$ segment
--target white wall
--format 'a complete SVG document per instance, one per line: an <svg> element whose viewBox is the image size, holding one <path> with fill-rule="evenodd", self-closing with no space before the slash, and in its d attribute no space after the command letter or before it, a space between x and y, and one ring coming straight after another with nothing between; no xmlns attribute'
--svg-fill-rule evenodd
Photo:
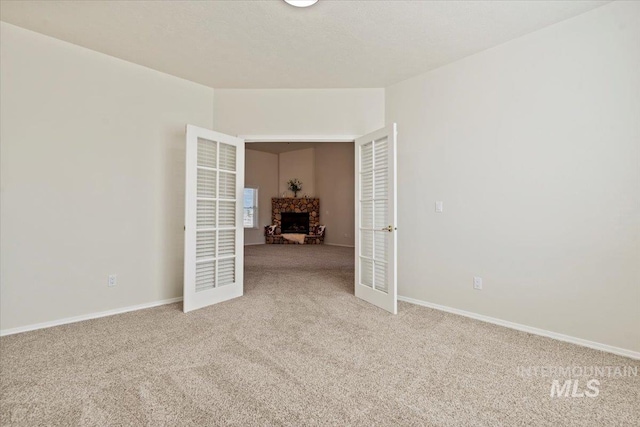
<svg viewBox="0 0 640 427"><path fill-rule="evenodd" d="M1 93L0 97L1 143L0 243L1 251L1 307L0 328L5 329L182 296L184 201L184 128L186 123L212 128L213 90L205 87L7 24L1 23ZM107 288L108 274L118 274L118 286Z"/></svg>
<svg viewBox="0 0 640 427"><path fill-rule="evenodd" d="M616 2L388 88L386 95L387 122L399 123L398 173L399 207L399 294L410 297L640 352L640 122L640 2ZM484 291L472 290L472 276L484 277ZM434 214L434 201L444 200L444 214Z"/></svg>
<svg viewBox="0 0 640 427"><path fill-rule="evenodd" d="M234 135L361 135L380 128L384 126L384 89L266 89L262 90L246 89L217 89L214 101L214 125L216 130Z"/></svg>
<svg viewBox="0 0 640 427"><path fill-rule="evenodd" d="M264 230L264 226L272 224L271 215L272 215L271 202L271 197L278 197L278 155L264 152L247 149L245 152L245 187L254 187L258 188L258 206L259 226L258 230L245 228L244 232L245 240L245 244L256 244L265 243Z"/></svg>
<svg viewBox="0 0 640 427"><path fill-rule="evenodd" d="M302 184L302 189L298 194L298 198L306 195L309 197L316 197L315 182L315 148L305 149L279 153L279 195L285 194L288 197L293 197L294 193L288 189L288 181L294 178L299 179Z"/></svg>
<svg viewBox="0 0 640 427"><path fill-rule="evenodd" d="M354 184L354 143L318 143L315 149L315 165L316 177L315 181L316 195L320 200L320 222L327 226L326 230L325 243L348 246L354 246L354 225L355 207Z"/></svg>

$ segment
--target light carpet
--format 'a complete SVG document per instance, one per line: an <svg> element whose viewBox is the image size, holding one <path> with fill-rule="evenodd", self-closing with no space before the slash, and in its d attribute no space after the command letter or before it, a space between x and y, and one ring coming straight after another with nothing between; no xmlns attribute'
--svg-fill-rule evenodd
<svg viewBox="0 0 640 427"><path fill-rule="evenodd" d="M587 426L638 426L640 418L640 381L638 377L601 378L598 398L550 398L551 377L523 377L517 372L520 366L639 366L637 361L401 302L396 317L353 297L353 249L315 245L268 245L246 247L246 283L243 297L184 315L181 311L181 303L0 338L1 425L104 426L269 426L273 425L434 426Z"/></svg>

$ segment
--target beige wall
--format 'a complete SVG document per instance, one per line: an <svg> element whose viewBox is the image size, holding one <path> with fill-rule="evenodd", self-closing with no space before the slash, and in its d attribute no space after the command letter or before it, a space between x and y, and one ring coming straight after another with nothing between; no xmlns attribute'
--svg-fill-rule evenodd
<svg viewBox="0 0 640 427"><path fill-rule="evenodd" d="M348 246L354 246L354 207L355 203L354 196L354 143L320 143L315 147L316 195L320 199L321 213L320 217L321 223L327 226L325 243Z"/></svg>
<svg viewBox="0 0 640 427"><path fill-rule="evenodd" d="M182 296L183 275L184 171L185 123L212 128L213 90L199 85L13 26L1 23L0 112L1 127L0 142L0 246L1 250L0 325L1 330ZM107 287L108 274L118 274L117 287Z"/></svg>
<svg viewBox="0 0 640 427"><path fill-rule="evenodd" d="M235 135L362 135L380 128L384 126L384 118L385 98L384 89L217 89L214 101L214 125L216 130Z"/></svg>
<svg viewBox="0 0 640 427"><path fill-rule="evenodd" d="M398 280L401 295L640 352L640 38L640 3L616 2L391 87L387 91L387 121L399 123L398 165L399 233ZM484 291L472 290L473 275L484 277ZM434 201L444 200L444 213L434 214Z"/></svg>
<svg viewBox="0 0 640 427"><path fill-rule="evenodd" d="M298 197L305 195L312 197L316 197L315 182L315 148L307 148L309 149L298 150L281 153L279 155L279 188L278 195L285 193L287 197L293 197L294 193L288 189L287 183L290 179L297 178L302 182L302 191L298 192Z"/></svg>
<svg viewBox="0 0 640 427"><path fill-rule="evenodd" d="M258 230L245 228L244 234L245 238L245 245L250 244L259 244L265 242L264 233L264 226L272 224L271 217L271 197L278 197L278 155L264 152L247 149L245 152L245 187L258 187L258 204L259 226Z"/></svg>

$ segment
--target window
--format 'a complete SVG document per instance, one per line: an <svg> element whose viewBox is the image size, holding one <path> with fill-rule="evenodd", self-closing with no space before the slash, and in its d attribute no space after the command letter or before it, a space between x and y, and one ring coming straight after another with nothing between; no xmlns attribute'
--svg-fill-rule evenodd
<svg viewBox="0 0 640 427"><path fill-rule="evenodd" d="M244 228L258 228L258 188L244 188L244 203L243 220Z"/></svg>

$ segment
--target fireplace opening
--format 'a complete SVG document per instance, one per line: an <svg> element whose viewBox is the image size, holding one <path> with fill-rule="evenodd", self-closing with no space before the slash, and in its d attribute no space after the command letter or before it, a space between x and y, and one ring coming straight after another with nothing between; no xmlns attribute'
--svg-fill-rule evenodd
<svg viewBox="0 0 640 427"><path fill-rule="evenodd" d="M309 234L309 213L281 212L281 231L283 234L286 233Z"/></svg>

